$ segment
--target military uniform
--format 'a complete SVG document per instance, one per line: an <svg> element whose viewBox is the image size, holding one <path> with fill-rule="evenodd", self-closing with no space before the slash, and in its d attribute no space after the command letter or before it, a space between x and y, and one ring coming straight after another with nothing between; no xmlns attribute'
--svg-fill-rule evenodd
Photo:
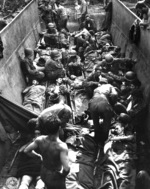
<svg viewBox="0 0 150 189"><path fill-rule="evenodd" d="M100 95L93 96L89 103L89 108L91 115L92 118L94 123L95 135L95 140L98 144L99 142L103 144L104 144L105 140L107 140L112 118L114 113L113 112L112 106L110 104L107 98L104 94L98 94ZM100 125L99 122L100 117L102 120L103 118L103 124Z"/></svg>
<svg viewBox="0 0 150 189"><path fill-rule="evenodd" d="M64 77L65 73L64 74L64 69L62 63L61 64L60 60L54 60L50 59L46 62L45 67L45 74L48 80L52 81L56 81L56 79Z"/></svg>
<svg viewBox="0 0 150 189"><path fill-rule="evenodd" d="M21 59L21 68L27 82L31 82L33 80L38 80L38 81L43 79L45 76L45 74L43 72L39 71L37 71L35 66L33 65L33 61L31 57L29 56L32 56L33 53L31 49L30 48L26 48L25 51L25 58L23 59Z"/></svg>
<svg viewBox="0 0 150 189"><path fill-rule="evenodd" d="M56 28L55 27L55 26L51 27L48 27L47 31L48 32L44 34L44 40L46 47L58 47L58 33Z"/></svg>
<svg viewBox="0 0 150 189"><path fill-rule="evenodd" d="M68 67L69 75L81 76L82 74L82 65L80 61L80 57L77 55L74 57L69 57L68 60Z"/></svg>

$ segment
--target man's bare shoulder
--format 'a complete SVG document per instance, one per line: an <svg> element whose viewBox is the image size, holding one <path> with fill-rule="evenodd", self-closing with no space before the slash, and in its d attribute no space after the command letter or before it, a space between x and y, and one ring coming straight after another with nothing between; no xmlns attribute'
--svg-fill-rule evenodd
<svg viewBox="0 0 150 189"><path fill-rule="evenodd" d="M39 143L40 142L41 142L47 138L47 136L42 135L38 137L35 139L35 142Z"/></svg>
<svg viewBox="0 0 150 189"><path fill-rule="evenodd" d="M42 117L46 114L47 115L48 114L52 114L53 111L55 110L55 111L59 110L65 106L61 104L54 104L54 105L45 109L40 113L39 118Z"/></svg>
<svg viewBox="0 0 150 189"><path fill-rule="evenodd" d="M59 142L59 146L62 151L68 151L68 147L66 143L65 143L60 140Z"/></svg>

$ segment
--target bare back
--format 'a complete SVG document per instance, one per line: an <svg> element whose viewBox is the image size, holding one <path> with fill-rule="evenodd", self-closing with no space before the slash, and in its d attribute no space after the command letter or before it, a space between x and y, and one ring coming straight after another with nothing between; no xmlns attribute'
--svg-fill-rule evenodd
<svg viewBox="0 0 150 189"><path fill-rule="evenodd" d="M60 156L61 152L65 151L67 147L67 145L59 139L59 138L55 140L52 138L48 136L40 136L42 137L38 137L37 141L38 143L39 149L40 147L41 154L43 158L43 164L46 169L54 171L55 170L60 171L62 168L62 164Z"/></svg>

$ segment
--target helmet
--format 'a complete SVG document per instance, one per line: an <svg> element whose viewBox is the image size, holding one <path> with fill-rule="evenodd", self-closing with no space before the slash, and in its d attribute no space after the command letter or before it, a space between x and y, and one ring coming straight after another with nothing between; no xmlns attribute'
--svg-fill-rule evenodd
<svg viewBox="0 0 150 189"><path fill-rule="evenodd" d="M30 48L25 48L24 50L25 56L32 56L33 54L33 50Z"/></svg>
<svg viewBox="0 0 150 189"><path fill-rule="evenodd" d="M125 113L127 113L126 108L124 105L118 102L114 105L114 110L116 114Z"/></svg>
<svg viewBox="0 0 150 189"><path fill-rule="evenodd" d="M70 56L76 56L77 54L78 53L74 50L71 50L69 53Z"/></svg>
<svg viewBox="0 0 150 189"><path fill-rule="evenodd" d="M54 28L55 26L55 24L53 23L48 23L48 28Z"/></svg>
<svg viewBox="0 0 150 189"><path fill-rule="evenodd" d="M125 78L126 80L131 82L135 80L136 78L136 74L132 71L128 71L127 73L126 71Z"/></svg>
<svg viewBox="0 0 150 189"><path fill-rule="evenodd" d="M126 113L122 113L118 116L120 117L118 118L120 122L121 122L125 124L129 123L131 121L131 117L127 114Z"/></svg>
<svg viewBox="0 0 150 189"><path fill-rule="evenodd" d="M49 100L54 103L58 103L60 99L60 96L58 94L54 93L50 95Z"/></svg>
<svg viewBox="0 0 150 189"><path fill-rule="evenodd" d="M54 59L52 58L57 58L61 56L60 52L57 50L53 50L51 53L51 58Z"/></svg>
<svg viewBox="0 0 150 189"><path fill-rule="evenodd" d="M99 39L103 40L107 40L105 39L110 40L111 40L111 35L109 34L106 34L102 35L103 36Z"/></svg>
<svg viewBox="0 0 150 189"><path fill-rule="evenodd" d="M44 58L40 57L37 63L37 66L42 66L40 67L45 66L46 60Z"/></svg>
<svg viewBox="0 0 150 189"><path fill-rule="evenodd" d="M111 54L107 54L105 55L105 59L107 63L107 64L111 64L113 61L113 56Z"/></svg>

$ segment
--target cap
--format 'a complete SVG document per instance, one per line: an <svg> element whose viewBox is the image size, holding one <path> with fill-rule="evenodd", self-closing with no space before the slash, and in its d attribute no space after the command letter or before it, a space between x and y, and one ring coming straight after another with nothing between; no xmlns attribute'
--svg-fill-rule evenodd
<svg viewBox="0 0 150 189"><path fill-rule="evenodd" d="M111 64L113 61L113 56L111 54L107 54L106 53L105 58L107 64Z"/></svg>

